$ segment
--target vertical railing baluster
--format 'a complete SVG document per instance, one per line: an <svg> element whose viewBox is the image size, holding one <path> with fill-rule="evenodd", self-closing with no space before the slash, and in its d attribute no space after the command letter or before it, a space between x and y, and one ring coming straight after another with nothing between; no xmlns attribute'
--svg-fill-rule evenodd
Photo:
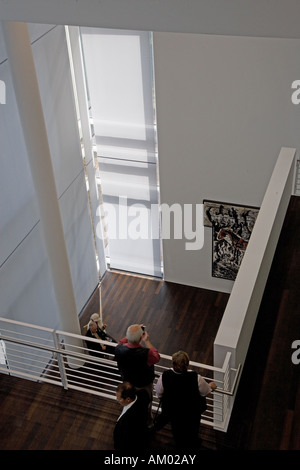
<svg viewBox="0 0 300 470"><path fill-rule="evenodd" d="M63 354L59 351L61 351L61 347L59 339L59 336L55 330L53 330L53 340L56 351L56 353L57 357L56 357L58 364L62 383L64 388L68 390L68 383L66 371L64 363Z"/></svg>

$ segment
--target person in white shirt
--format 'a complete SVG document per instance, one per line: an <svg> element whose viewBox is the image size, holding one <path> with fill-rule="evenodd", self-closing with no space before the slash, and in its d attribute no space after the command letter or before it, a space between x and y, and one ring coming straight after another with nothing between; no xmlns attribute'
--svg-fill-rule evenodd
<svg viewBox="0 0 300 470"><path fill-rule="evenodd" d="M147 427L149 396L146 390L137 390L133 385L128 382L124 382L119 384L116 391L116 397L118 402L123 408L121 413L115 425L113 436L114 438L114 449L120 451L124 451L128 452L132 451L139 452L146 449L149 435Z"/></svg>
<svg viewBox="0 0 300 470"><path fill-rule="evenodd" d="M162 412L158 416L155 423L155 429L158 431L164 427L167 423L171 423L172 430L176 448L183 449L194 449L199 447L199 430L201 415L206 410L206 401L205 397L217 388L215 382L208 383L202 376L195 371L188 369L189 363L189 355L184 351L178 351L172 355L173 368L166 371L160 376L155 387L156 394L161 401Z"/></svg>

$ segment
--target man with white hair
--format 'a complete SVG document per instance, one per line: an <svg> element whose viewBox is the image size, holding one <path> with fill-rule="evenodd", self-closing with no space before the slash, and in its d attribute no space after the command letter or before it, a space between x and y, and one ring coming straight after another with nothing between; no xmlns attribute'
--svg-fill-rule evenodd
<svg viewBox="0 0 300 470"><path fill-rule="evenodd" d="M121 339L115 349L115 356L123 381L129 382L136 387L137 390L144 389L147 391L150 399L149 410L149 426L153 426L151 410L153 391L153 382L155 377L154 370L154 365L160 361L160 354L150 341L148 332L144 331L143 324L134 324L128 327L125 338ZM144 346L140 343L143 342Z"/></svg>

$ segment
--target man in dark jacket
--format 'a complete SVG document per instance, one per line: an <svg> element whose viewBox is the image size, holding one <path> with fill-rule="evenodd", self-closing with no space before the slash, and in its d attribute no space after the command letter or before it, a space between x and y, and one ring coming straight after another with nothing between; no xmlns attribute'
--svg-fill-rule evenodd
<svg viewBox="0 0 300 470"><path fill-rule="evenodd" d="M123 408L122 412L117 421L114 430L114 449L118 451L122 451L131 452L129 451L140 452L146 450L148 439L148 430L147 426L148 412L149 396L145 390L136 391L135 387L128 382L124 382L118 385L116 393L117 400Z"/></svg>
<svg viewBox="0 0 300 470"><path fill-rule="evenodd" d="M200 441L198 436L201 416L206 407L205 397L218 387L214 382L207 383L205 379L195 371L188 369L189 363L189 357L187 353L183 351L178 351L172 355L173 368L163 372L156 384L156 393L161 402L162 408L162 412L158 417L155 427L157 431L170 422L176 446L179 449L198 449Z"/></svg>
<svg viewBox="0 0 300 470"><path fill-rule="evenodd" d="M153 391L154 371L154 364L158 363L160 359L160 355L157 350L150 341L148 332L143 330L143 325L135 324L128 327L125 338L123 338L115 348L115 356L121 376L123 380L129 382L135 386L137 390L143 389L146 390L149 396L149 414L148 425L150 428L152 424L152 416L151 411ZM140 345L142 340L146 346Z"/></svg>

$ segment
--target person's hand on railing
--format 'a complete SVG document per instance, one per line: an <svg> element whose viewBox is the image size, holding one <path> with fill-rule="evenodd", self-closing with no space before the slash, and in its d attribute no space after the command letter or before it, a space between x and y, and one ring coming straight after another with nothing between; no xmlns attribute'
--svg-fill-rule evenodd
<svg viewBox="0 0 300 470"><path fill-rule="evenodd" d="M212 390L213 391L217 389L217 387L216 383L212 381L212 382L209 383L210 386Z"/></svg>

